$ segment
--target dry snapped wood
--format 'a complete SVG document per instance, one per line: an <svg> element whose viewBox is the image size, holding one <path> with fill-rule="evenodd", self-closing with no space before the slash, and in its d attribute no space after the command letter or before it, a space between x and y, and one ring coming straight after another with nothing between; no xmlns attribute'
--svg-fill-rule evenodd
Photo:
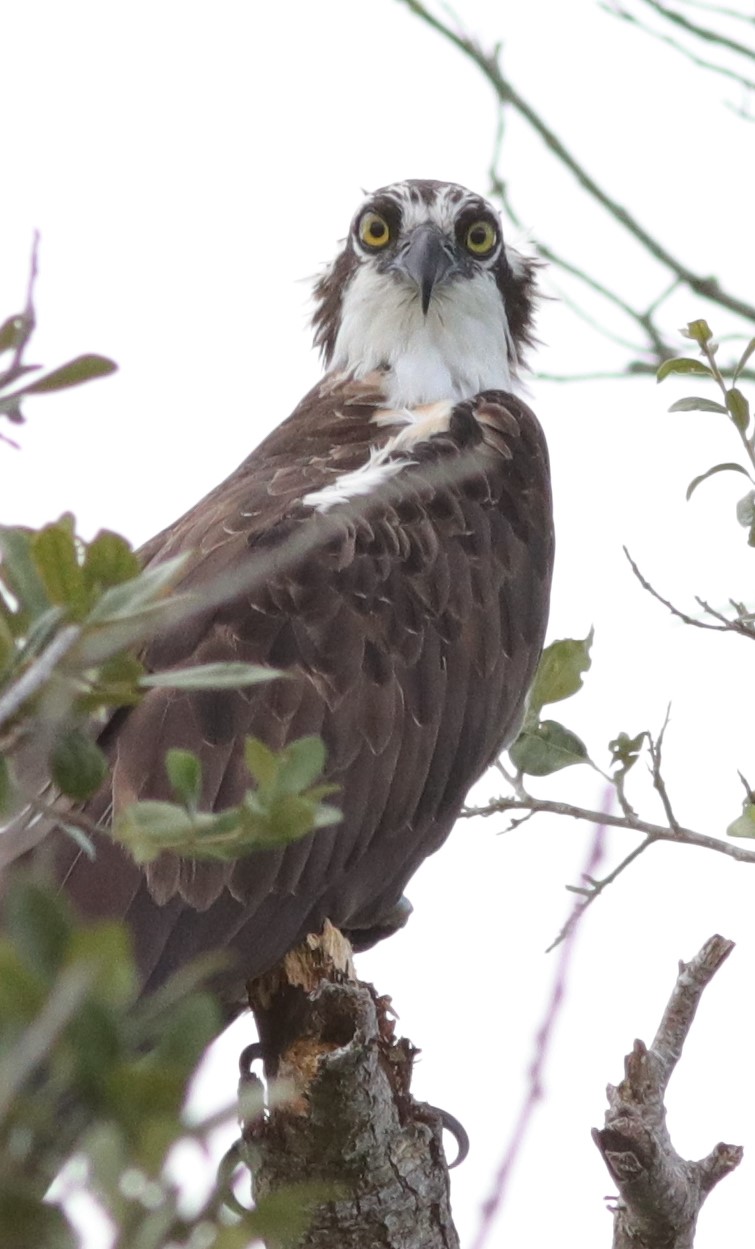
<svg viewBox="0 0 755 1249"><path fill-rule="evenodd" d="M268 1077L284 1079L292 1091L285 1101L244 1126L244 1153L253 1175L254 1194L258 1199L287 1185L315 1182L329 1187L333 1195L313 1208L312 1221L296 1249L459 1249L450 1209L448 1166L443 1148L441 1112L412 1098L410 1086L415 1049L408 1040L397 1038L389 999L379 997L371 985L355 980L345 939L328 925L322 938L312 938L292 952L275 971L250 983L250 1002L256 1018Z"/></svg>

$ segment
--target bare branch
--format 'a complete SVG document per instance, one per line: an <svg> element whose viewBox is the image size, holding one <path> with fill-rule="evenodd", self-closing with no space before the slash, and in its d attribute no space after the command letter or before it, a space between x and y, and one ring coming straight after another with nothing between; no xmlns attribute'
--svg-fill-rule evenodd
<svg viewBox="0 0 755 1249"><path fill-rule="evenodd" d="M678 978L650 1050L638 1039L625 1060L625 1076L619 1087L607 1086L609 1105L603 1130L594 1129L592 1135L621 1196L614 1210L613 1249L692 1249L697 1217L707 1196L718 1181L738 1166L743 1154L741 1147L719 1143L704 1160L693 1162L682 1159L673 1147L666 1125L665 1091L681 1054L704 989L734 947L732 942L714 935L689 964L681 964Z"/></svg>
<svg viewBox="0 0 755 1249"><path fill-rule="evenodd" d="M670 705L657 740L648 735L649 749L651 760L651 773L654 787L660 798L670 829L677 835L680 831L680 826L673 811L661 770L663 740L670 716Z"/></svg>
<svg viewBox="0 0 755 1249"><path fill-rule="evenodd" d="M658 839L654 836L649 836L632 851L607 875L599 879L585 877L587 884L583 886L567 886L567 890L581 895L583 900L576 907L554 940L545 950L548 954L570 935L573 925L580 920L584 912L602 893L611 884L651 845Z"/></svg>
<svg viewBox="0 0 755 1249"><path fill-rule="evenodd" d="M644 820L634 815L615 815L566 803L532 797L522 798L503 798L494 799L484 807L465 808L461 814L465 818L480 816L487 817L497 814L512 812L522 812L530 814L551 814L594 823L599 822L632 832L648 835L655 841L666 841L714 851L739 862L755 864L755 851L749 851L713 836L695 831L680 825L675 829Z"/></svg>
<svg viewBox="0 0 755 1249"><path fill-rule="evenodd" d="M720 31L701 26L692 22L682 14L661 4L658 0L639 0L653 11L657 13L670 23L693 35L703 41L729 50L750 59L755 60L755 49L730 38Z"/></svg>
<svg viewBox="0 0 755 1249"><path fill-rule="evenodd" d="M400 0L413 14L447 40L476 65L493 89L502 106L509 105L524 118L556 158L572 175L585 192L596 202L652 256L663 265L681 282L698 295L751 321L755 321L755 306L723 289L715 278L696 273L667 250L631 213L592 178L551 127L519 93L501 69L496 52L486 53L472 37L453 29L432 12L419 0Z"/></svg>
<svg viewBox="0 0 755 1249"><path fill-rule="evenodd" d="M599 7L612 16L634 26L644 34L664 44L683 56L699 68L725 77L749 90L755 89L755 82L727 66L716 63L697 56L685 44L641 21L633 14L622 7L601 2Z"/></svg>
<svg viewBox="0 0 755 1249"><path fill-rule="evenodd" d="M715 624L690 616L679 609L661 595L646 579L631 556L627 548L623 547L624 553L636 577L644 589L676 617L688 625L703 629L724 632L733 632L749 638L755 638L755 626L741 616L732 620L713 608L704 600L697 596L696 601L706 613L722 623Z"/></svg>
<svg viewBox="0 0 755 1249"><path fill-rule="evenodd" d="M733 9L728 8L712 3L707 3L706 0L679 0L680 3L684 3L689 7L713 13L719 16L731 18L749 25L755 25L755 17Z"/></svg>

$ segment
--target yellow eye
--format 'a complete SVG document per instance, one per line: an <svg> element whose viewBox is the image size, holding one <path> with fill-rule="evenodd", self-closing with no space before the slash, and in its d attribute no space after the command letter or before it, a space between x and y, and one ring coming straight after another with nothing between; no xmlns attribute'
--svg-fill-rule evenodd
<svg viewBox="0 0 755 1249"><path fill-rule="evenodd" d="M484 256L491 252L497 243L497 235L494 226L486 220L477 220L467 229L464 241L467 250L478 256Z"/></svg>
<svg viewBox="0 0 755 1249"><path fill-rule="evenodd" d="M372 211L364 212L359 224L359 237L362 243L369 248L380 249L386 246L390 241L391 236L389 224L382 216Z"/></svg>

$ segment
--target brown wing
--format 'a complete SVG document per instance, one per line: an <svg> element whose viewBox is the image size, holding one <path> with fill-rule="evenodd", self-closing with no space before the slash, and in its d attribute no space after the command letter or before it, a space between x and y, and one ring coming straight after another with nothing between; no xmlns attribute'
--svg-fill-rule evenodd
<svg viewBox="0 0 755 1249"><path fill-rule="evenodd" d="M328 751L327 777L339 785L343 822L280 850L254 854L232 864L196 863L165 855L143 873L111 842L104 839L94 863L61 841L61 871L70 894L87 914L123 914L132 928L148 989L201 950L226 946L239 955L234 983L265 970L327 916L339 927L355 929L378 926L421 861L445 840L468 789L515 731L542 646L553 548L546 448L534 415L517 398L491 391L457 407L440 431L411 448L411 465L358 503L316 514L301 498L364 463L371 446L388 435L371 420L381 399L365 385L326 379L226 482L145 548L146 560L161 560L186 549L194 552L182 584L200 593L222 570L244 578L265 560L267 581L154 640L146 650L146 664L157 670L222 660L265 662L288 670L289 679L237 692L184 693L155 688L137 708L116 715L102 738L113 762L112 802L170 797L162 761L169 746L191 749L202 758L206 807L219 810L238 801L250 784L242 759L244 736L255 735L275 749L304 734L321 733ZM308 537L308 555L282 557L292 533ZM91 813L101 817L111 794L98 798Z"/></svg>

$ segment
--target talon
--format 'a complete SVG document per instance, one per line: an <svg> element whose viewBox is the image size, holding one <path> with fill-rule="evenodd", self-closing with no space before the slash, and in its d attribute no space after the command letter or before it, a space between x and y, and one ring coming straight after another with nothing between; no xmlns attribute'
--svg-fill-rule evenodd
<svg viewBox="0 0 755 1249"><path fill-rule="evenodd" d="M343 929L355 952L361 952L370 948L382 940L392 935L405 926L413 911L412 905L403 894L396 904L376 923L364 928L356 927Z"/></svg>
<svg viewBox="0 0 755 1249"><path fill-rule="evenodd" d="M238 1062L239 1066L239 1075L241 1081L249 1080L253 1074L251 1069L254 1062L264 1058L264 1053L263 1048L260 1042L255 1042L246 1046L240 1053Z"/></svg>
<svg viewBox="0 0 755 1249"><path fill-rule="evenodd" d="M468 1133L459 1120L449 1112L438 1107L432 1105L430 1108L440 1119L443 1129L452 1135L457 1145L457 1155L453 1162L447 1162L449 1170L456 1168L464 1162L469 1154L470 1144Z"/></svg>
<svg viewBox="0 0 755 1249"><path fill-rule="evenodd" d="M223 1156L218 1166L216 1174L216 1183L218 1191L221 1197L222 1205L238 1216L245 1217L249 1214L249 1209L239 1201L232 1189L233 1182L236 1171L242 1166L247 1167L241 1156L241 1149L242 1141L240 1137L231 1146Z"/></svg>

